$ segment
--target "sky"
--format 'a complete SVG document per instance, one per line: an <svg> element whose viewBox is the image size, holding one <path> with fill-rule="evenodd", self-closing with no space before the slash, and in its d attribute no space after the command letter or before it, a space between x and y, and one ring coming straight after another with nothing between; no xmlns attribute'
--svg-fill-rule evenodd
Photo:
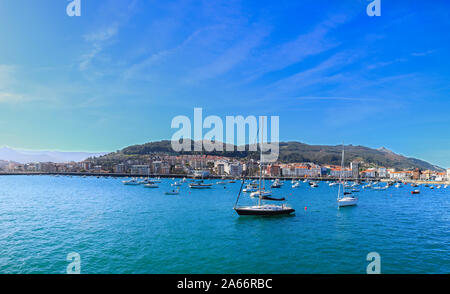
<svg viewBox="0 0 450 294"><path fill-rule="evenodd" d="M81 16L70 17L65 13L69 0L0 0L0 145L32 150L88 151L93 152L114 151L130 145L171 138L176 130L171 128L171 120L178 115L193 116L194 106L203 108L204 116L251 115L279 116L281 141L293 140L311 144L339 145L343 142L375 148L385 147L397 153L422 159L444 167L450 167L450 2L445 0L429 1L395 1L381 0L381 16L368 17L366 10L368 0L244 1L219 1L81 0Z"/></svg>

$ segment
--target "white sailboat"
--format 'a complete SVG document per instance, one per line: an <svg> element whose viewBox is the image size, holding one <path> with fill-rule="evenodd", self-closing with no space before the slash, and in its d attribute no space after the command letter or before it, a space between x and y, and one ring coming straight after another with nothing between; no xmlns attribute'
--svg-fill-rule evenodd
<svg viewBox="0 0 450 294"><path fill-rule="evenodd" d="M338 194L337 200L338 204L338 207L353 206L357 205L358 198L351 196L346 196L352 194L350 193L345 192L345 189L342 178L342 172L344 164L344 157L345 155L344 146L343 144L342 158L340 176ZM343 197L341 197L341 185L342 187Z"/></svg>
<svg viewBox="0 0 450 294"><path fill-rule="evenodd" d="M143 186L146 188L159 188L159 186L155 183L148 183Z"/></svg>

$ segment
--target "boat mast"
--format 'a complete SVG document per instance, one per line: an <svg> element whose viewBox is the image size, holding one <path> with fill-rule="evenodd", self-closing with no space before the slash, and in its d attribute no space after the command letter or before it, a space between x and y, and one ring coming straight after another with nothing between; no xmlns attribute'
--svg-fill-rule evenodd
<svg viewBox="0 0 450 294"><path fill-rule="evenodd" d="M344 156L345 152L344 150L345 146L344 148L344 144L343 142L342 157L341 162L341 166L339 182L338 196L338 200L340 199L341 185L343 186L342 180L342 176L344 163Z"/></svg>
<svg viewBox="0 0 450 294"><path fill-rule="evenodd" d="M261 117L261 121L262 125L261 128L261 132L260 155L260 169L259 186L259 191L258 206L262 205L261 204L262 192L261 187L262 169L262 162L263 156L262 149L263 141L264 123L264 117Z"/></svg>

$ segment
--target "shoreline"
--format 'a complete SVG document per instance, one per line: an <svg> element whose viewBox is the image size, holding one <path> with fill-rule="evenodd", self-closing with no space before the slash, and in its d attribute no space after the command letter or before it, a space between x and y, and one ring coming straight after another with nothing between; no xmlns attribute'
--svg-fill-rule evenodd
<svg viewBox="0 0 450 294"><path fill-rule="evenodd" d="M119 178L142 177L146 179L147 175L137 174L113 173L95 173L89 172L85 173L73 172L54 172L49 173L41 172L18 172L14 173L10 172L0 172L0 176L20 176L18 175L33 176L45 175L56 176L78 176L101 177L114 177ZM378 181L386 183L389 182L402 182L406 184L431 184L435 185L444 184L450 184L450 181L436 181L414 180L394 180L383 178L372 178L368 179L364 178L346 178L345 181ZM269 180L279 179L284 181L293 179L302 180L306 179L312 181L338 181L340 178L330 177L308 177L304 178L300 177L281 177L265 176L264 179ZM155 177L166 178L188 178L195 179L197 178L191 175L169 174L149 174L151 178ZM223 176L217 175L210 175L204 179L223 179ZM238 178L228 176L224 178L227 180L235 179L237 181L241 180ZM250 176L246 179L259 179L259 176Z"/></svg>

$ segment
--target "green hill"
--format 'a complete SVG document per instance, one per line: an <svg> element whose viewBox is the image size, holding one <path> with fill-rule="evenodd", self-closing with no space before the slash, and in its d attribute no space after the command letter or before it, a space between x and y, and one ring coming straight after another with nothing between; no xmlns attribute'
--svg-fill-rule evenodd
<svg viewBox="0 0 450 294"><path fill-rule="evenodd" d="M406 169L411 169L418 168L422 170L429 170L444 171L439 167L418 159L406 157L392 152L384 148L376 149L360 146L347 145L345 148L346 152L346 166L352 161L358 161L364 163L365 166L381 166L389 168ZM298 142L280 142L280 149L279 162L285 163L300 162L311 162L323 165L326 164L340 165L342 146L314 145L310 145ZM139 158L145 156L159 154L184 155L200 154L200 152L188 151L178 152L174 152L168 139L163 141L151 142L145 144L130 146L118 151L95 159L101 161L110 161L119 162L126 159L135 158ZM205 155L213 155L244 159L247 158L259 159L258 152L248 152L249 146L245 145L245 151L220 152L216 151L210 152L204 152ZM192 151L195 142L191 141Z"/></svg>

